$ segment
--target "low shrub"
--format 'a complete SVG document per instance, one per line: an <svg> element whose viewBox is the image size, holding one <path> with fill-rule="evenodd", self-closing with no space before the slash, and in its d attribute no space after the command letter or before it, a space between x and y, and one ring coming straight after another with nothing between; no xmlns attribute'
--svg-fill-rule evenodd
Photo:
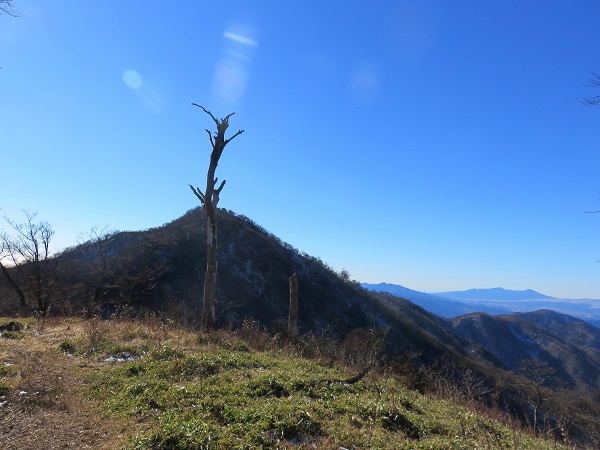
<svg viewBox="0 0 600 450"><path fill-rule="evenodd" d="M58 345L58 349L63 353L72 354L76 353L76 346L73 340L69 339L63 341Z"/></svg>
<svg viewBox="0 0 600 450"><path fill-rule="evenodd" d="M24 338L24 334L20 333L22 332L14 331L6 331L0 335L6 339L22 339Z"/></svg>

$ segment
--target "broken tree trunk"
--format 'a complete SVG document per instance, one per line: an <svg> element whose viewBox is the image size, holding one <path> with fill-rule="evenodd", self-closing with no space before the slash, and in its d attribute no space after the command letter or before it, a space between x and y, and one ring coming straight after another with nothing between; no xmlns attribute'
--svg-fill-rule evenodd
<svg viewBox="0 0 600 450"><path fill-rule="evenodd" d="M216 284L217 276L217 233L216 210L220 193L224 186L226 181L222 181L218 188L215 187L218 181L215 174L218 163L225 146L233 139L245 131L239 130L230 139L225 139L225 133L229 125L228 120L234 113L230 114L223 119L219 120L203 107L194 103L192 104L200 108L212 118L216 125L217 131L214 135L207 129L212 147L207 177L206 189L204 192L190 185L193 192L199 199L207 215L207 262L202 304L200 309L199 299L196 311L196 321L201 328L208 329L213 328L215 323Z"/></svg>
<svg viewBox="0 0 600 450"><path fill-rule="evenodd" d="M297 326L298 306L298 282L297 273L295 273L289 278L290 296L290 302L288 322L288 334L291 336L296 336L298 332Z"/></svg>

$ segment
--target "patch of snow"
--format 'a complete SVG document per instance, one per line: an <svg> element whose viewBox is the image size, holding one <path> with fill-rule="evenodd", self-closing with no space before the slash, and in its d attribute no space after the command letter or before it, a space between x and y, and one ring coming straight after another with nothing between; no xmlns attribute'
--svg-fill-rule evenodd
<svg viewBox="0 0 600 450"><path fill-rule="evenodd" d="M118 355L112 355L105 359L103 360L106 362L114 361L118 362L122 362L133 361L139 359L140 357L136 355L131 355L130 352L124 352Z"/></svg>

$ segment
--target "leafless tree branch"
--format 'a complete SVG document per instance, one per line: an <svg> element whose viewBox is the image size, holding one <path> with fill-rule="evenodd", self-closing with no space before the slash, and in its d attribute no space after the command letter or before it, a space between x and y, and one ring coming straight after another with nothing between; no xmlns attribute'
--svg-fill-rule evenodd
<svg viewBox="0 0 600 450"><path fill-rule="evenodd" d="M15 9L14 8L14 1L12 0L0 0L0 14L4 13L8 15L13 17L17 17L19 16Z"/></svg>
<svg viewBox="0 0 600 450"><path fill-rule="evenodd" d="M590 106L596 106L600 105L600 95L584 99L580 103ZM600 87L600 74L599 74L593 72L591 73L594 78L589 79L587 86L592 87L596 87L596 88Z"/></svg>
<svg viewBox="0 0 600 450"><path fill-rule="evenodd" d="M203 206L205 201L205 197L204 194L199 190L201 189L193 187L191 184L189 185L194 194L197 196L200 201Z"/></svg>
<svg viewBox="0 0 600 450"><path fill-rule="evenodd" d="M196 106L202 109L205 113L209 115L217 125L218 127L219 123L219 122L210 111L207 110L202 106L196 103L192 103L192 105ZM210 135L210 132L209 133Z"/></svg>

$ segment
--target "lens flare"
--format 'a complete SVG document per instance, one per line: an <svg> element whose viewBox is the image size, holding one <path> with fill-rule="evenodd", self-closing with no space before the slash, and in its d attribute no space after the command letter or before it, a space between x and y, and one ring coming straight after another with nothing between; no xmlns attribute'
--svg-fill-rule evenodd
<svg viewBox="0 0 600 450"><path fill-rule="evenodd" d="M139 73L134 70L130 69L123 72L123 80L126 85L132 89L136 90L143 86L143 79Z"/></svg>
<svg viewBox="0 0 600 450"><path fill-rule="evenodd" d="M215 71L213 82L213 94L216 98L218 102L229 107L242 100L245 94L250 74L250 67L252 60L254 50L258 44L255 29L246 25L237 23L235 24L230 24L223 33L224 43L222 55L217 64Z"/></svg>

